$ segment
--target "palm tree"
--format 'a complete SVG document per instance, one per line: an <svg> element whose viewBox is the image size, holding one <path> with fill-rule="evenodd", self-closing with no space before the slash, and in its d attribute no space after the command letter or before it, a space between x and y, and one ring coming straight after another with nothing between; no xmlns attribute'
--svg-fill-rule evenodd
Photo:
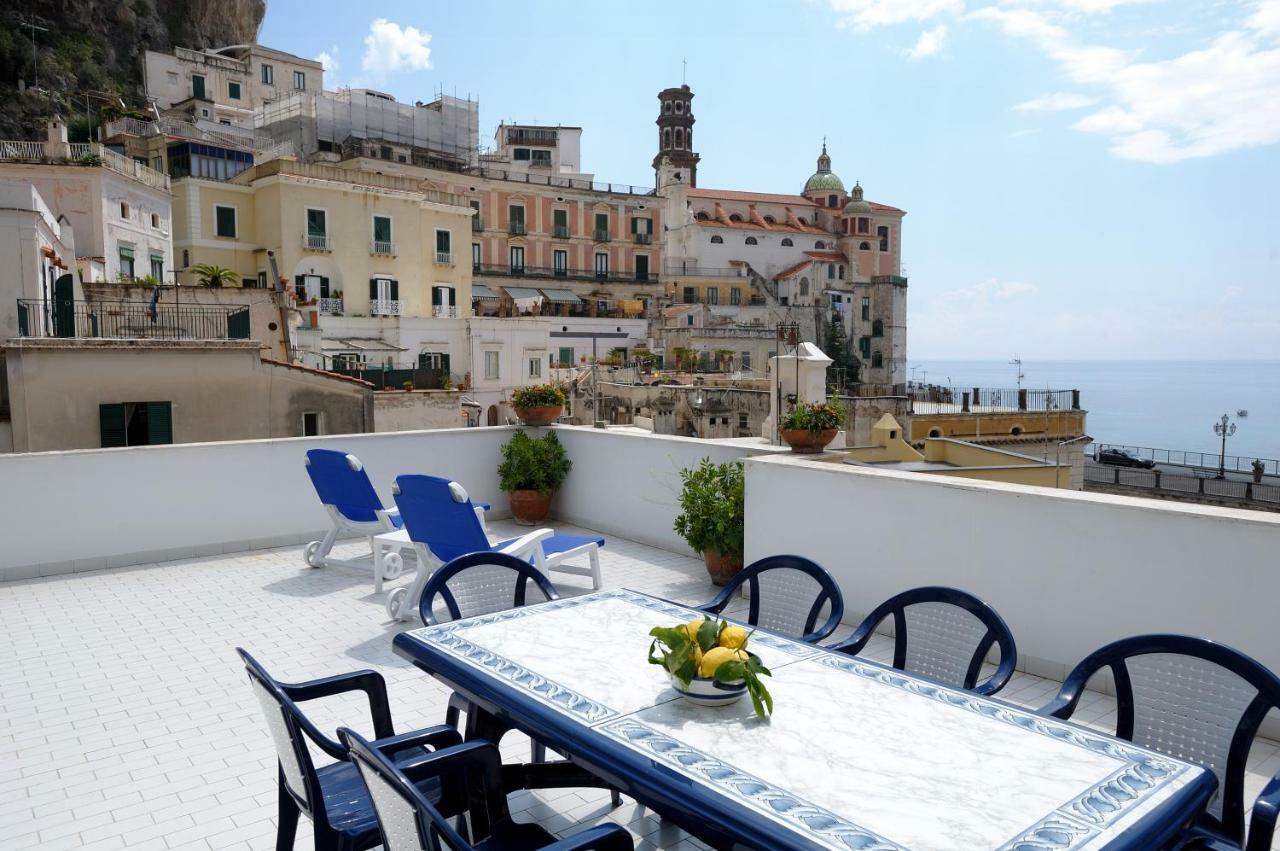
<svg viewBox="0 0 1280 851"><path fill-rule="evenodd" d="M202 286L218 287L234 284L238 277L232 269L210 264L198 264L190 268Z"/></svg>

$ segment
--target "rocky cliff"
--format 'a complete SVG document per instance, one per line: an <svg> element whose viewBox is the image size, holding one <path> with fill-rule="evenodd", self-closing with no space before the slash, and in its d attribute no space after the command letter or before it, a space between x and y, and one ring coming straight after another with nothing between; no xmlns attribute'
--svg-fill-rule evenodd
<svg viewBox="0 0 1280 851"><path fill-rule="evenodd" d="M142 58L144 50L167 50L174 46L205 48L255 41L265 12L266 0L25 0L0 13L0 139L43 138L44 118L55 111L66 117L74 139L88 139L88 126L97 119L96 111L112 98L120 98L133 109L142 106ZM45 29L35 31L35 52L28 22ZM86 106L85 93L95 93Z"/></svg>

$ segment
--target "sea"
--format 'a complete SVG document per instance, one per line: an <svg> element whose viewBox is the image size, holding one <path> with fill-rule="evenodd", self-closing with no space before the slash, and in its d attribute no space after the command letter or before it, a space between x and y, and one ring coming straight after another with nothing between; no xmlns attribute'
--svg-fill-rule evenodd
<svg viewBox="0 0 1280 851"><path fill-rule="evenodd" d="M1021 386L1028 389L1081 390L1081 406L1088 411L1086 430L1099 443L1218 453L1221 444L1212 427L1226 413L1238 429L1227 439L1227 455L1280 459L1280 360L1254 361L1047 361L1023 360ZM1015 388L1018 368L1007 361L946 361L909 360L909 379L958 388L970 387Z"/></svg>

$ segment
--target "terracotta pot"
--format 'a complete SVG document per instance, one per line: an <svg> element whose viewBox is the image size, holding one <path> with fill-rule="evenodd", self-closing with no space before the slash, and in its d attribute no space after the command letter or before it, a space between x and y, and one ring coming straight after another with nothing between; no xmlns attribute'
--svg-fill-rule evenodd
<svg viewBox="0 0 1280 851"><path fill-rule="evenodd" d="M838 429L831 429L818 432L813 432L803 429L781 429L781 438L790 446L794 454L812 454L821 453L824 449L836 436Z"/></svg>
<svg viewBox="0 0 1280 851"><path fill-rule="evenodd" d="M713 584L717 586L723 586L743 568L741 556L726 555L716 551L709 551L703 553L704 561Z"/></svg>
<svg viewBox="0 0 1280 851"><path fill-rule="evenodd" d="M515 410L522 423L529 426L544 426L552 424L561 414L562 406L554 405L555 406L516 407Z"/></svg>
<svg viewBox="0 0 1280 851"><path fill-rule="evenodd" d="M543 494L536 490L515 490L508 493L510 508L514 520L521 525L537 525L543 522L548 515L553 494Z"/></svg>

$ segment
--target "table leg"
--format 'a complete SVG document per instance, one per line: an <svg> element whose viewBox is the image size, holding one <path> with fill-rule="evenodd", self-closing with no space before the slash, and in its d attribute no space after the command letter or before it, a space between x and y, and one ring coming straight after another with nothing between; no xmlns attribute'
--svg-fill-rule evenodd
<svg viewBox="0 0 1280 851"><path fill-rule="evenodd" d="M613 790L612 786L571 761L558 760L549 762L504 764L503 769L504 791L508 793L526 789L559 788L606 788ZM516 728L473 704L469 704L464 733L465 740L483 739L498 744L504 734Z"/></svg>

